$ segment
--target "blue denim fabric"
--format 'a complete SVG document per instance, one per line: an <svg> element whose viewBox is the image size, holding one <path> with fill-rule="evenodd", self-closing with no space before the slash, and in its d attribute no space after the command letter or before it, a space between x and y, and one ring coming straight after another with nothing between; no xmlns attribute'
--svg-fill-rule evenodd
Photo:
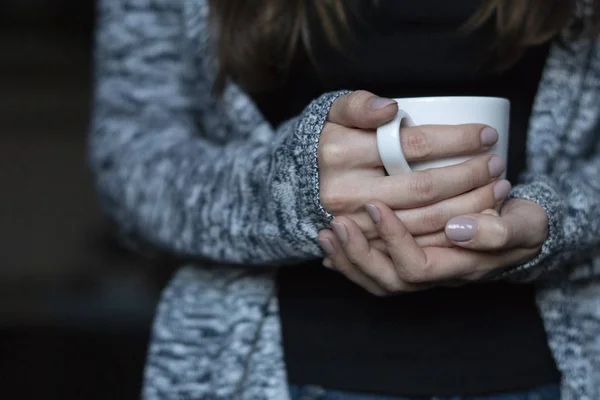
<svg viewBox="0 0 600 400"><path fill-rule="evenodd" d="M468 396L464 397L460 396L446 397L397 397L381 396L365 394L344 392L332 390L328 390L317 386L300 386L290 385L291 400L560 400L560 390L559 385L552 385L535 388L529 391L483 396Z"/></svg>

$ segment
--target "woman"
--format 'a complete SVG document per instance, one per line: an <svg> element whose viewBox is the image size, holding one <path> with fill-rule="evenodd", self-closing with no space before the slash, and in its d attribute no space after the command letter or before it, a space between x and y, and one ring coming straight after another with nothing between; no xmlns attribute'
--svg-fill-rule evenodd
<svg viewBox="0 0 600 400"><path fill-rule="evenodd" d="M101 0L96 59L98 76L90 158L105 209L131 245L172 253L190 261L167 286L157 313L144 384L145 398L260 399L310 398L335 399L462 397L485 398L600 399L600 318L597 251L600 234L600 148L598 124L600 113L600 47L591 39L595 21L592 1L395 1L215 1ZM386 176L376 149L374 129L394 117L398 106L388 97L479 95L508 97L512 102L509 177L516 187L500 179L507 161L481 154L498 140L494 129L479 125L413 127L402 131L402 145L409 161L473 154L472 160L462 165L397 176Z"/></svg>

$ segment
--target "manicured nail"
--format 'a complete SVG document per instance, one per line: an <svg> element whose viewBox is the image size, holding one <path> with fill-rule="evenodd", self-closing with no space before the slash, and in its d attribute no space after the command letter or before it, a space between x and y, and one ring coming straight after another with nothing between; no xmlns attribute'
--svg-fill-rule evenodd
<svg viewBox="0 0 600 400"><path fill-rule="evenodd" d="M392 99L379 97L375 97L370 100L369 104L371 108L375 110L379 110L387 107L391 105L396 104L396 101Z"/></svg>
<svg viewBox="0 0 600 400"><path fill-rule="evenodd" d="M477 229L477 222L474 218L468 217L455 217L448 222L445 229L445 233L450 240L457 242L465 242L473 239L476 233Z"/></svg>
<svg viewBox="0 0 600 400"><path fill-rule="evenodd" d="M485 127L481 132L481 143L483 147L490 147L496 143L499 137L499 135L496 129L489 127Z"/></svg>
<svg viewBox="0 0 600 400"><path fill-rule="evenodd" d="M322 265L327 268L329 269L333 269L333 264L331 260L327 258L328 259L324 259Z"/></svg>
<svg viewBox="0 0 600 400"><path fill-rule="evenodd" d="M339 223L332 223L331 225L334 232L337 236L340 241L340 242L345 243L348 239L347 231L345 226L343 224Z"/></svg>
<svg viewBox="0 0 600 400"><path fill-rule="evenodd" d="M365 207L365 208L368 214L374 223L376 224L380 222L380 213L376 206L372 205L374 204L367 203L366 202Z"/></svg>
<svg viewBox="0 0 600 400"><path fill-rule="evenodd" d="M504 200L509 194L512 188L512 186L509 181L505 180L501 180L496 183L493 189L494 195L495 200L498 201Z"/></svg>
<svg viewBox="0 0 600 400"><path fill-rule="evenodd" d="M488 164L489 172L492 177L496 177L500 176L504 172L506 168L506 164L504 160L497 156L493 156L490 160Z"/></svg>
<svg viewBox="0 0 600 400"><path fill-rule="evenodd" d="M326 238L322 239L319 239L321 246L328 256L334 256L335 254L335 248L332 243L330 239Z"/></svg>

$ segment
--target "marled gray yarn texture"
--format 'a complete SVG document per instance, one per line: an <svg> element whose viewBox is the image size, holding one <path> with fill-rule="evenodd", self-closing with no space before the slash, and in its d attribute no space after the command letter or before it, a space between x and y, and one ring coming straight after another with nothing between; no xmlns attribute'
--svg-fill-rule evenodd
<svg viewBox="0 0 600 400"><path fill-rule="evenodd" d="M278 313L271 266L321 256L316 234L330 219L319 204L316 150L322 125L331 103L340 93L326 94L312 102L301 115L273 131L246 94L231 83L220 100L211 95L216 59L212 48L215 40L207 26L208 8L206 0L100 0L96 58L97 86L89 155L104 209L131 243L160 248L200 261L182 268L165 290L157 313L145 376L143 397L147 399L287 399L285 368L283 364ZM538 202L550 215L550 234L539 257L506 273L505 278L516 280L538 279L538 300L551 347L563 375L563 400L599 400L600 396L600 261L598 248L600 231L600 45L580 42L563 47L555 46L550 54L533 111L528 139L528 172L511 195ZM589 13L588 0L580 2L579 13Z"/></svg>

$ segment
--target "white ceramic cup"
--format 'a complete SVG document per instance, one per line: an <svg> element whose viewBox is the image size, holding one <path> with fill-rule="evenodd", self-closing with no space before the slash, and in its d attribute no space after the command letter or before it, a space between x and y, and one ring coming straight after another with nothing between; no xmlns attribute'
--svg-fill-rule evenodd
<svg viewBox="0 0 600 400"><path fill-rule="evenodd" d="M393 120L377 128L377 143L379 152L385 168L390 176L408 172L448 166L461 163L477 155L447 158L428 161L408 163L402 150L400 138L402 128L418 125L454 125L475 123L487 125L496 129L499 135L498 142L486 153L494 153L506 161L508 156L510 103L507 99L491 97L424 97L422 98L403 98L396 99L399 109L398 113Z"/></svg>

